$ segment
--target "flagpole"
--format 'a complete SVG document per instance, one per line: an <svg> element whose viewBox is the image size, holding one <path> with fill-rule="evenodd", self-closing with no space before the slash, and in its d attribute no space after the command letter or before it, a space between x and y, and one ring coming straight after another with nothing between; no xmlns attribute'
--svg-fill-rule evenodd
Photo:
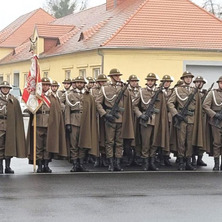
<svg viewBox="0 0 222 222"><path fill-rule="evenodd" d="M35 174L36 170L36 113L34 114L33 123L33 132L34 130L33 135L33 169Z"/></svg>

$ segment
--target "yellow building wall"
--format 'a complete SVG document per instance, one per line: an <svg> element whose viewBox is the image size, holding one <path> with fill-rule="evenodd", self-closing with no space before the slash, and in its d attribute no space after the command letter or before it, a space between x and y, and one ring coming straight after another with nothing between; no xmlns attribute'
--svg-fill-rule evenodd
<svg viewBox="0 0 222 222"><path fill-rule="evenodd" d="M138 76L140 80L140 85L144 87L146 75L151 72L156 73L161 79L163 75L168 74L174 77L175 81L177 81L183 73L184 61L222 61L222 53L216 52L202 52L180 51L168 51L134 50L108 50L101 50L104 55L104 74L108 75L110 70L113 68L118 68L123 74L122 79L127 80L130 74L134 74ZM71 79L80 75L81 70L85 70L87 76L93 76L94 69L101 69L102 56L98 55L98 50L91 50L93 51L81 52L73 54L56 56L42 59L39 59L40 68L42 77L47 76L53 80L57 80L61 84L68 74ZM17 63L4 65L0 65L0 75L3 75L4 79L10 81L10 85L14 83L14 73L19 73L19 85L22 90L25 84L25 80L30 67L31 61Z"/></svg>
<svg viewBox="0 0 222 222"><path fill-rule="evenodd" d="M60 84L64 81L67 71L70 72L70 78L72 79L80 75L80 70L85 70L86 76L93 76L93 69L101 69L101 56L97 55L97 50L93 51L73 54L57 56L41 59L39 59L40 71L41 77L47 76L53 80L57 80ZM0 65L0 74L4 76L4 80L8 80L13 86L14 82L14 73L19 73L19 86L22 90L25 85L25 80L30 68L31 61L32 60L28 61L3 65ZM8 78L10 75L10 81ZM30 56L31 58L31 53Z"/></svg>
<svg viewBox="0 0 222 222"><path fill-rule="evenodd" d="M166 51L158 50L160 51L148 50L103 50L105 58L104 63L104 73L107 75L112 68L118 68L123 74L122 79L127 80L130 74L134 74L138 76L140 80L140 85L144 86L146 77L148 73L152 72L156 74L161 78L167 74L173 76L176 82L180 78L182 74L185 70L183 70L183 65L184 61L215 61L222 62L222 53L214 52L207 52L177 51Z"/></svg>
<svg viewBox="0 0 222 222"><path fill-rule="evenodd" d="M0 59L4 58L4 57L13 51L13 49L11 48L0 48Z"/></svg>

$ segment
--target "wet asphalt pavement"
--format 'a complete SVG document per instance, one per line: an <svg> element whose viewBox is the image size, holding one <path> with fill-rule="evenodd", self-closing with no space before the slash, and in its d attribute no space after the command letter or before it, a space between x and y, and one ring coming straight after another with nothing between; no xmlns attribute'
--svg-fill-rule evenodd
<svg viewBox="0 0 222 222"><path fill-rule="evenodd" d="M102 221L107 222L136 222L143 222L151 221L155 222L170 221L191 222L195 221L199 222L222 221L222 172L212 172L213 163L213 159L205 155L204 158L208 165L193 172L178 172L175 164L169 168L161 168L159 172L142 172L139 167L124 168L124 172L118 172L108 173L106 168L100 168L94 169L91 165L89 173L70 173L71 164L66 161L53 161L50 166L54 173L50 174L34 174L32 165L28 165L27 159L12 159L12 167L15 171L15 175L0 175L0 222L9 222L13 221L20 222L52 222L62 221L98 222ZM170 161L175 162L174 157Z"/></svg>
<svg viewBox="0 0 222 222"><path fill-rule="evenodd" d="M208 167L199 169L195 172L178 172L175 165L169 170L165 169L159 172L150 172L132 171L130 168L123 172L108 173L105 168L101 170L90 169L95 172L70 174L69 172L71 165L65 161L55 161L51 164L53 172L52 174L33 174L31 165L27 165L27 160L12 159L12 165L16 175L0 175L0 222L19 221L38 221L42 222L49 221L90 221L94 222L107 221L186 221L221 221L222 197L222 174L213 172L211 166L213 162L208 162Z"/></svg>

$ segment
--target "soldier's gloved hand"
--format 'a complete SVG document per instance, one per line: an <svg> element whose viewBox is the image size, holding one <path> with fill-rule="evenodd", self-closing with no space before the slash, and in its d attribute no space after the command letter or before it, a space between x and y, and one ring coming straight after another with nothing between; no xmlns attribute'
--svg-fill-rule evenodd
<svg viewBox="0 0 222 222"><path fill-rule="evenodd" d="M138 118L140 118L144 121L147 121L148 120L146 115L144 114L143 114Z"/></svg>
<svg viewBox="0 0 222 222"><path fill-rule="evenodd" d="M66 131L67 133L71 133L72 131L72 129L71 124L67 124L69 125L66 125Z"/></svg>
<svg viewBox="0 0 222 222"><path fill-rule="evenodd" d="M112 122L114 122L115 118L110 114L108 113L104 115L104 117L107 121Z"/></svg>
<svg viewBox="0 0 222 222"><path fill-rule="evenodd" d="M182 115L178 113L178 114L175 115L175 119L176 117L179 121L183 121L184 119L184 117Z"/></svg>
<svg viewBox="0 0 222 222"><path fill-rule="evenodd" d="M217 120L222 120L222 115L218 113L217 112L214 116L214 118L219 119Z"/></svg>

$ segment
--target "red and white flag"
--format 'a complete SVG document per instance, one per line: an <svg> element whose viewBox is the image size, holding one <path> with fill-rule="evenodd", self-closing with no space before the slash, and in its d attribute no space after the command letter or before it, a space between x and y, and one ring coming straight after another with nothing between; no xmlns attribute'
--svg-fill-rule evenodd
<svg viewBox="0 0 222 222"><path fill-rule="evenodd" d="M37 111L41 105L44 99L42 96L42 87L40 74L40 70L38 62L38 58L37 55L33 55L33 56L31 59L31 65L26 81L25 87L23 93L22 98L26 104L28 109L33 113L33 114L37 112Z"/></svg>

